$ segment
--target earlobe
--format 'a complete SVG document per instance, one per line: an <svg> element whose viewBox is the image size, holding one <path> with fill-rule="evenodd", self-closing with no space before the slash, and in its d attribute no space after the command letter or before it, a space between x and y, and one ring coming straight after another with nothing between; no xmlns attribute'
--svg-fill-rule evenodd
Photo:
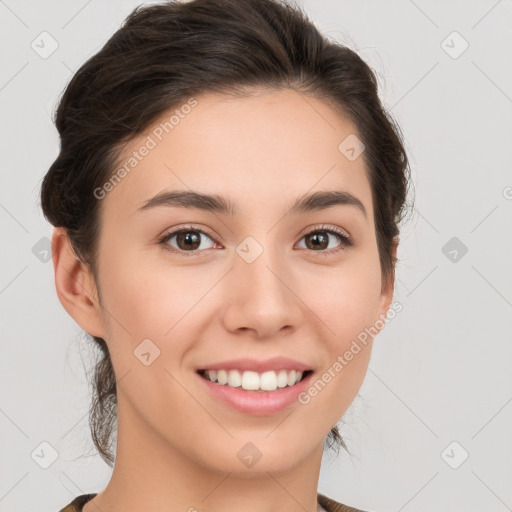
<svg viewBox="0 0 512 512"><path fill-rule="evenodd" d="M54 269L56 291L61 304L81 328L91 335L104 338L104 329L101 314L101 310L93 277L88 266L77 257L71 245L70 240L65 228L57 227L53 230L52 241L52 257Z"/></svg>

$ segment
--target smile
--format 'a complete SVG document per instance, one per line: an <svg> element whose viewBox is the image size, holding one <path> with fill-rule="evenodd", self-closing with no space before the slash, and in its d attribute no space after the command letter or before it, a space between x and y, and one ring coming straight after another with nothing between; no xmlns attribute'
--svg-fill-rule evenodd
<svg viewBox="0 0 512 512"><path fill-rule="evenodd" d="M292 370L268 371L260 373L254 371L233 369L229 370L222 369L218 370L199 370L199 374L204 378L220 385L226 385L233 388L241 388L247 391L274 391L277 389L293 386L298 383L310 373L310 370L306 371Z"/></svg>
<svg viewBox="0 0 512 512"><path fill-rule="evenodd" d="M298 407L302 405L298 398L308 387L312 380L313 370L300 371L290 370L267 371L260 373L249 371L241 371L233 369L228 371L222 370L197 370L199 384L214 401L222 407L227 407L238 412L255 416L268 416L276 414L285 410L292 406Z"/></svg>

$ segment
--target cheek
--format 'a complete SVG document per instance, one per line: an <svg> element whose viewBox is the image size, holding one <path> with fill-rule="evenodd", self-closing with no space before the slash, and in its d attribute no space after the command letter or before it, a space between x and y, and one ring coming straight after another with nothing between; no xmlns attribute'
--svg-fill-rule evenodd
<svg viewBox="0 0 512 512"><path fill-rule="evenodd" d="M381 285L380 266L377 253L369 252L365 253L353 254L337 266L327 267L305 267L297 278L301 291L300 296L305 303L315 314L324 326L327 340L329 340L330 350L341 349L367 327L371 326L377 320L381 297Z"/></svg>
<svg viewBox="0 0 512 512"><path fill-rule="evenodd" d="M191 267L170 269L170 265L158 267L142 255L116 254L105 250L110 256L103 259L102 276L102 294L110 336L109 347L115 372L122 381L118 389L119 399L129 402L132 408L158 425L170 425L170 402L173 410L190 407L190 396L173 377L176 373L193 337L189 329L194 323L194 306L212 285L197 278L192 277ZM172 418L172 428L183 428L177 418ZM145 353L149 354L146 366L143 361Z"/></svg>
<svg viewBox="0 0 512 512"><path fill-rule="evenodd" d="M380 267L375 271L372 263L358 268L344 269L338 268L326 279L317 280L319 286L310 291L306 302L315 314L311 317L322 330L322 342L325 353L322 367L303 396L302 401L310 412L308 421L312 421L319 430L326 424L334 426L351 404L361 386L368 368L373 340L371 328L378 317L378 309L380 293Z"/></svg>
<svg viewBox="0 0 512 512"><path fill-rule="evenodd" d="M143 251L115 251L116 242L113 237L103 248L100 281L102 285L102 296L106 322L111 338L112 352L116 351L117 346L123 349L118 358L128 359L134 350L144 339L150 339L163 351L171 340L173 349L178 355L181 351L180 342L185 343L186 336L183 336L183 329L190 324L190 318L194 316L194 306L208 290L206 284L197 277L197 268L194 275L193 267L172 267L172 263L167 262L163 257L149 257L148 253Z"/></svg>

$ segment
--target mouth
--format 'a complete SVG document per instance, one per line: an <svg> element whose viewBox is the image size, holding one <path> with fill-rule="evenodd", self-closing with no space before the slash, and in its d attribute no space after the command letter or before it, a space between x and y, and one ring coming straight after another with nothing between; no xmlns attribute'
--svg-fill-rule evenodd
<svg viewBox="0 0 512 512"><path fill-rule="evenodd" d="M300 371L289 368L283 369L276 365L274 371L268 370L260 372L239 369L223 369L227 365L223 364L214 369L196 369L200 386L214 401L222 406L246 415L259 416L270 416L281 413L291 407L298 407L301 403L299 398L311 384L315 372L303 365Z"/></svg>
<svg viewBox="0 0 512 512"><path fill-rule="evenodd" d="M205 380L218 385L245 391L251 391L261 393L268 393L278 391L281 389L293 387L308 378L314 372L311 369L303 371L297 370L285 370L258 372L245 370L229 369L210 370L204 369L200 369L195 372Z"/></svg>

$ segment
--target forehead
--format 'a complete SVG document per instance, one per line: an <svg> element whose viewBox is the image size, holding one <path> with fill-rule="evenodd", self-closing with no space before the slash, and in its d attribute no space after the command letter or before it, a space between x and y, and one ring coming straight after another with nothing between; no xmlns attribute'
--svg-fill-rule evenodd
<svg viewBox="0 0 512 512"><path fill-rule="evenodd" d="M130 217L150 198L164 190L191 190L220 195L233 200L242 215L271 210L274 206L281 212L283 203L293 202L297 197L318 190L342 190L357 196L363 203L370 218L372 214L371 191L362 154L357 159L349 159L340 149L340 143L351 137L359 137L356 128L346 117L335 111L326 102L292 90L269 90L261 89L244 96L205 94L186 100L163 114L142 134L125 146L118 160L116 169L124 168L123 177L107 195L103 209Z"/></svg>

